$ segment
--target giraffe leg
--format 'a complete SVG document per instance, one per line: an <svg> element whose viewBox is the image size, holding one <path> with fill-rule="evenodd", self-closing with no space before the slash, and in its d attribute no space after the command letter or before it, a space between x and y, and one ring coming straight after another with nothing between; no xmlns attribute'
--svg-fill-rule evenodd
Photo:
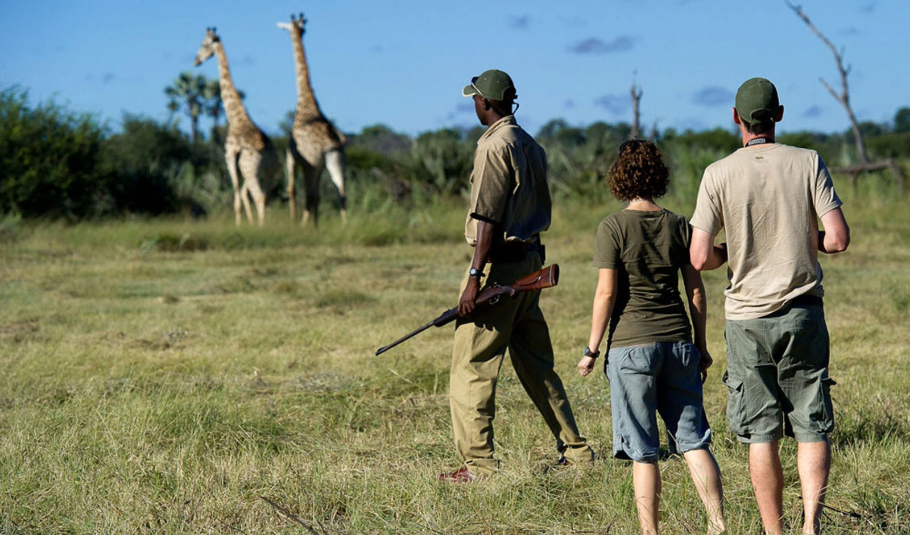
<svg viewBox="0 0 910 535"><path fill-rule="evenodd" d="M239 175L237 159L238 159L238 153L230 150L226 147L225 155L226 163L233 187L234 195L235 224L239 226L241 223L241 188L239 184Z"/></svg>
<svg viewBox="0 0 910 535"><path fill-rule="evenodd" d="M338 191L340 203L340 212L342 223L346 223L346 197L344 185L346 165L345 154L341 148L327 152L325 157L326 167Z"/></svg>
<svg viewBox="0 0 910 535"><path fill-rule="evenodd" d="M250 208L249 198L251 196L256 206L258 223L259 227L264 225L265 211L265 195L262 190L259 180L263 158L261 154L253 152L245 151L241 156L239 165L245 180L243 188L248 195L245 194L242 196L248 219L252 224L253 220L252 212Z"/></svg>
<svg viewBox="0 0 910 535"><path fill-rule="evenodd" d="M294 154L291 148L289 147L286 152L287 193L289 201L290 215L292 222L296 221L296 188L295 184L296 174L296 162Z"/></svg>
<svg viewBox="0 0 910 535"><path fill-rule="evenodd" d="M266 209L265 211L266 197L259 184L258 181L250 183L249 190L257 208L258 224L260 227L264 227Z"/></svg>
<svg viewBox="0 0 910 535"><path fill-rule="evenodd" d="M249 188L248 181L244 178L244 182L241 188L241 192L240 196L245 213L246 213L247 219L250 223L253 223L253 219L249 199Z"/></svg>
<svg viewBox="0 0 910 535"><path fill-rule="evenodd" d="M318 218L318 207L320 198L319 183L319 179L323 168L306 164L304 167L305 208L302 223L304 227L308 224L309 220L312 219L314 228L318 226L317 220Z"/></svg>

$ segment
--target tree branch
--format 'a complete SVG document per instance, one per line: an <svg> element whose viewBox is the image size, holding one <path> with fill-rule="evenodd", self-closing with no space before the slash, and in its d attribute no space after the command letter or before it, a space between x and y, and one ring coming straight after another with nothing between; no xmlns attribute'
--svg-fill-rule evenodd
<svg viewBox="0 0 910 535"><path fill-rule="evenodd" d="M843 105L846 105L841 97L830 85L827 81L820 77L819 79L820 81L832 96L836 100Z"/></svg>
<svg viewBox="0 0 910 535"><path fill-rule="evenodd" d="M822 78L821 82L837 101L843 105L851 122L851 127L861 163L869 163L863 136L856 118L849 103L850 99L847 79L850 68L843 65L843 53L838 51L831 41L815 27L801 7L794 4L788 0L784 0L789 8L794 11L799 18L803 20L813 33L820 38L831 51L834 56L841 79L842 92L838 95L834 89Z"/></svg>
<svg viewBox="0 0 910 535"><path fill-rule="evenodd" d="M630 93L633 105L633 120L632 129L630 135L630 139L636 139L639 137L640 129L640 102L643 95L643 91L641 87L637 85L635 77L637 73L633 73L633 78Z"/></svg>
<svg viewBox="0 0 910 535"><path fill-rule="evenodd" d="M311 527L302 521L286 509L274 502L264 496L260 496L260 498L279 512L292 521L298 524L308 531L311 535L321 535Z"/></svg>

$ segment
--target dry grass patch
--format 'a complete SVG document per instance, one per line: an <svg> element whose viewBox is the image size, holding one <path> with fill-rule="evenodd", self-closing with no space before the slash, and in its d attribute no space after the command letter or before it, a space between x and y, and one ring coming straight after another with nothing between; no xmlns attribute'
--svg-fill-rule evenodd
<svg viewBox="0 0 910 535"><path fill-rule="evenodd" d="M430 330L378 358L373 352L453 306L470 251L461 238L462 207L415 215L404 212L352 217L346 228L330 218L317 234L274 218L265 229L235 228L231 222L152 221L17 228L0 254L0 487L0 533L323 533L630 533L638 531L629 465L609 459L612 435L608 384L602 376L581 379L574 368L589 329L591 300L596 279L590 260L595 224L612 208L557 205L553 227L546 237L550 262L562 265L561 282L542 294L561 373L582 431L604 458L589 469L554 469L554 441L507 363L497 393L496 441L504 472L473 486L438 485L435 473L455 467L447 394L452 327ZM844 256L823 257L838 429L833 436L834 464L824 524L828 533L910 533L910 406L906 360L910 337L905 316L910 300L910 215L898 201L864 207L848 198L847 212L855 242ZM716 362L706 386L706 410L715 432L714 450L723 473L731 534L761 532L746 468L746 448L731 438L725 420L726 392L719 380L725 365L722 310L725 273L706 273L709 302L709 345ZM705 520L683 461L674 456L663 462L663 533L688 534L703 531ZM797 527L801 510L793 443L784 443L786 524ZM676 203L678 211L691 213L688 203Z"/></svg>

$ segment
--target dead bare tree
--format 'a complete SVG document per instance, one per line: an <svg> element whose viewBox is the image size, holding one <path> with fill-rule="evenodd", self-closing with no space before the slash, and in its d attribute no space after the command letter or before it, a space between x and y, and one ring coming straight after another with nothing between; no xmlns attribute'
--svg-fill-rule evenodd
<svg viewBox="0 0 910 535"><path fill-rule="evenodd" d="M639 137L640 129L640 102L643 95L643 91L636 81L635 77L637 73L633 73L633 78L630 93L633 105L633 122L630 135L630 139L636 139Z"/></svg>
<svg viewBox="0 0 910 535"><path fill-rule="evenodd" d="M788 6L805 22L812 32L816 34L833 53L841 79L841 93L837 92L825 79L820 77L821 82L832 96L844 107L849 117L854 138L861 163L869 163L863 136L856 118L851 106L847 78L851 67L844 67L843 50L839 51L829 39L816 28L799 5L792 4L789 0L785 0Z"/></svg>
<svg viewBox="0 0 910 535"><path fill-rule="evenodd" d="M841 93L837 92L825 79L820 77L821 82L827 90L845 109L851 123L851 127L860 162L861 163L843 168L831 168L833 172L849 173L854 189L858 175L864 172L880 170L887 168L894 174L896 183L900 191L903 192L904 186L904 177L899 164L891 159L879 162L870 162L867 153L863 135L858 122L850 104L850 98L847 78L850 70L849 66L845 67L843 59L843 50L839 51L831 41L815 27L801 7L785 0L786 4L803 20L813 33L818 36L834 55L841 81Z"/></svg>

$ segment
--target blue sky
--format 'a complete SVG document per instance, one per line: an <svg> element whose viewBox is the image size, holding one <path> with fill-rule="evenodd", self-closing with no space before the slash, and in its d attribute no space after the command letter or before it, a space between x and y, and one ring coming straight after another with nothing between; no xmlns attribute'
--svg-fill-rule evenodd
<svg viewBox="0 0 910 535"><path fill-rule="evenodd" d="M550 119L561 118L578 127L597 121L631 121L629 90L634 72L643 91L642 122L646 126L700 129L731 126L731 108L736 87L749 76L765 76L776 83L786 110L782 130L844 131L849 127L845 112L818 81L822 77L839 88L839 79L832 53L781 0L754 2L727 0L630 0L441 2L429 0L246 1L147 0L25 1L1 0L0 13L0 88L16 85L28 90L33 103L53 98L75 110L95 113L115 130L124 111L162 120L168 117L163 89L186 69L215 79L218 74L214 59L195 69L192 63L207 26L216 26L225 46L235 84L247 94L246 105L253 120L268 133L277 133L280 120L295 106L296 92L290 37L274 23L289 20L290 13L304 12L309 22L304 39L314 90L323 112L346 132L358 132L365 126L381 124L411 135L448 126L474 126L476 121L470 101L460 96L462 85L487 68L500 68L513 75L522 107L516 116L532 133ZM854 110L860 120L890 121L899 107L910 106L910 74L905 53L910 49L910 3L906 0L803 0L801 4L818 28L845 51Z"/></svg>

